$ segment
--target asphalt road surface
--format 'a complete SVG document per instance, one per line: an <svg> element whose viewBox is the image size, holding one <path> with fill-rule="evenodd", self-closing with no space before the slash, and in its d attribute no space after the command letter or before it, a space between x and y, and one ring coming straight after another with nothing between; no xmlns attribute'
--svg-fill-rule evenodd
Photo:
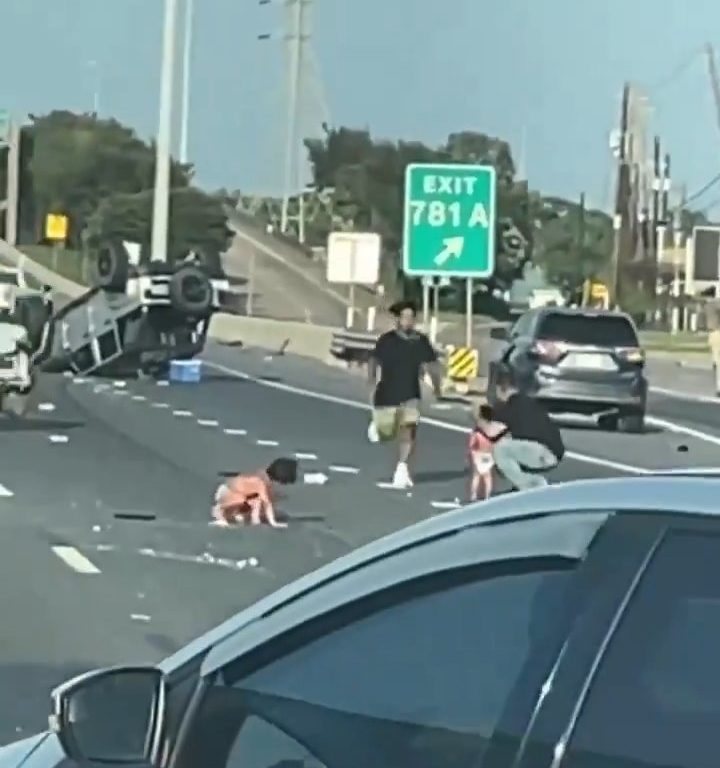
<svg viewBox="0 0 720 768"><path fill-rule="evenodd" d="M306 257L301 258L308 263L294 269L285 262L272 257L246 240L238 236L234 240L230 250L223 256L223 266L228 276L235 284L234 289L239 295L239 303L235 310L241 313L250 313L255 316L306 322L323 325L343 326L346 316L346 305L338 296L347 296L347 289L343 286L322 286L316 272L319 268ZM303 278L302 273L311 274L313 279ZM248 299L252 293L252 304Z"/></svg>
<svg viewBox="0 0 720 768"><path fill-rule="evenodd" d="M45 727L49 688L79 671L109 663L157 661L261 595L364 542L453 506L464 490L463 463L468 414L463 404L428 402L417 463L415 488L408 493L377 486L389 480L394 460L388 449L367 443L367 391L363 381L305 359L211 345L208 350L204 381L198 385L162 385L152 381L119 382L47 376L41 380L33 413L26 422L0 422L0 562L2 637L0 644L0 742L4 743ZM720 406L701 392L653 393L648 431L642 435L613 435L582 424L565 430L569 456L555 474L556 480L645 472L668 467L713 465L720 462ZM288 490L280 508L290 521L289 529L219 529L208 526L211 496L221 471L261 468L279 454L299 453L304 472L323 472L330 478L325 486L300 485ZM658 372L661 390L678 381Z"/></svg>

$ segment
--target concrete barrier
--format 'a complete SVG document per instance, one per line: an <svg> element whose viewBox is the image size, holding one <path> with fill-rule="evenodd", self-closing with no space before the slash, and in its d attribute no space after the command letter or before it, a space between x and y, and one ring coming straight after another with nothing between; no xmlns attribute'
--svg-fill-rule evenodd
<svg viewBox="0 0 720 768"><path fill-rule="evenodd" d="M55 290L71 298L76 298L88 290L86 287L65 278L30 259L22 252L5 241L0 239L0 258L13 266L23 268L25 272L35 278L40 283L49 285Z"/></svg>
<svg viewBox="0 0 720 768"><path fill-rule="evenodd" d="M263 347L272 350L281 349L287 340L287 352L314 358L327 362L333 362L330 350L334 328L298 322L230 315L219 313L214 315L211 321L209 332L210 337L221 342L241 341L244 345Z"/></svg>

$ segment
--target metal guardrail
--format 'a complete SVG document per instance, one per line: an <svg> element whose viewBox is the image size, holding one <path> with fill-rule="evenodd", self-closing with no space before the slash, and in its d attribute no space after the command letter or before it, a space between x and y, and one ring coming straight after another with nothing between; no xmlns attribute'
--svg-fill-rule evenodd
<svg viewBox="0 0 720 768"><path fill-rule="evenodd" d="M330 352L335 358L349 362L362 363L367 363L371 353L375 346L378 336L377 332L366 332L344 329L342 330L334 331L331 340Z"/></svg>

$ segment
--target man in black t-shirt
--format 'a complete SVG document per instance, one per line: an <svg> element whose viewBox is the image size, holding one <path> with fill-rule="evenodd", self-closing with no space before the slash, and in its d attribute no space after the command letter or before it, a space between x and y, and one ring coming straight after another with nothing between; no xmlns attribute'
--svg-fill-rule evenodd
<svg viewBox="0 0 720 768"><path fill-rule="evenodd" d="M442 376L436 353L427 336L415 329L416 309L413 303L405 301L394 304L389 310L397 320L396 328L381 335L377 341L369 362L368 369L374 411L373 422L380 440L398 439L398 461L392 483L399 488L409 488L413 485L408 464L413 452L416 440L421 395L420 378L424 370L431 376L436 395L440 397ZM380 381L377 376L378 364L380 368Z"/></svg>
<svg viewBox="0 0 720 768"><path fill-rule="evenodd" d="M494 444L492 453L498 471L508 479L516 489L523 490L547 485L547 480L540 472L548 471L558 465L566 452L559 428L550 418L547 412L537 401L518 392L510 372L504 371L499 374L496 389L498 402L492 410L492 420L506 425L507 431Z"/></svg>

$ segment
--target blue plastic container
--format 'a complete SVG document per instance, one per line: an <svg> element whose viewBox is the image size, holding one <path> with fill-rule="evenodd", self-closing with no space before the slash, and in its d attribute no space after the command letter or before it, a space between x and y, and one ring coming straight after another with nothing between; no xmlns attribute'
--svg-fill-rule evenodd
<svg viewBox="0 0 720 768"><path fill-rule="evenodd" d="M200 383L202 376L202 363L198 360L173 360L170 364L170 368L169 381L179 383Z"/></svg>

